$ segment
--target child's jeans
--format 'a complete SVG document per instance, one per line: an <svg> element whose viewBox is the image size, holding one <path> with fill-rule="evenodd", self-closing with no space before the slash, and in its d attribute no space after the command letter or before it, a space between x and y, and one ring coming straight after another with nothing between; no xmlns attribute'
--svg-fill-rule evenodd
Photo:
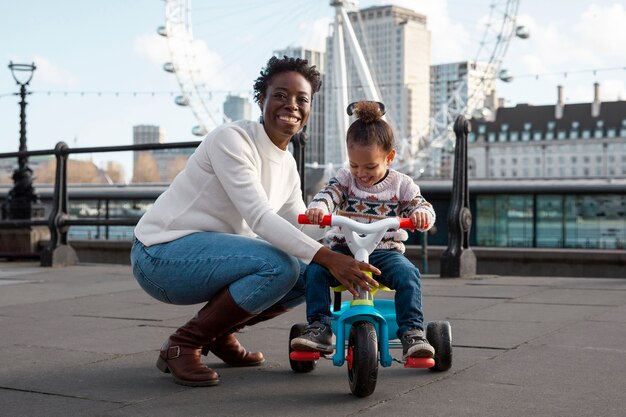
<svg viewBox="0 0 626 417"><path fill-rule="evenodd" d="M395 298L396 320L399 328L397 333L398 337L411 328L423 329L423 318L420 275L418 268L411 263L402 253L394 250L375 250L369 257L369 263L377 268L383 273L379 276L373 275L374 279L390 288L395 290ZM306 288L306 303L307 319L310 324L317 320L329 326L332 318L330 307L331 303L330 287L341 285L330 273L326 268L318 264L312 263L306 268L305 274ZM349 254L347 247L335 251Z"/></svg>

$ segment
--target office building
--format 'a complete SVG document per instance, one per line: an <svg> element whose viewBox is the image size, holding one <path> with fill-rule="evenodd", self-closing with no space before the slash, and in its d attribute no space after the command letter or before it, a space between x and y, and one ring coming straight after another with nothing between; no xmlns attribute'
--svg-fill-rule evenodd
<svg viewBox="0 0 626 417"><path fill-rule="evenodd" d="M307 132L308 140L305 150L305 163L324 163L325 159L324 154L324 129L325 117L324 94L321 89L314 97L307 127ZM291 47L274 51L274 55L280 58L286 56L296 58L306 59L310 65L315 65L318 71L322 74L323 86L325 82L325 61L326 57L324 52L314 50L301 47Z"/></svg>
<svg viewBox="0 0 626 417"><path fill-rule="evenodd" d="M393 128L398 140L407 139L412 150L416 150L420 136L427 135L430 112L430 81L431 42L430 33L426 26L427 20L425 16L408 9L396 6L376 6L348 13L350 21L382 100L387 108L386 119ZM327 120L325 125L326 137L326 162L342 164L341 155L345 132L337 132L337 123L332 120ZM371 101L372 97L366 97L358 77L352 50L346 47L346 64L349 102L366 99ZM327 115L337 115L337 110L333 90L342 86L335 86L332 77L328 75L325 82L325 88ZM327 41L327 73L332 73L332 68L337 64L333 62L333 35Z"/></svg>
<svg viewBox="0 0 626 417"><path fill-rule="evenodd" d="M626 178L626 101L602 102L600 98L600 87L597 82L594 86L594 101L590 103L565 104L563 100L563 88L558 86L556 104L537 106L521 104L508 108L498 108L493 121L471 120L473 132L469 134L468 163L470 178L509 179L546 179L567 178L571 179L616 178Z"/></svg>
<svg viewBox="0 0 626 417"><path fill-rule="evenodd" d="M235 95L229 94L226 99L223 105L223 111L225 116L231 121L235 121L243 119L251 119L251 103L247 98Z"/></svg>
<svg viewBox="0 0 626 417"><path fill-rule="evenodd" d="M488 109L493 112L496 106L496 78L495 67L487 63L471 61L433 65L430 69L430 109L431 117L435 117L437 114L449 111L448 107L466 106L471 115L476 110Z"/></svg>

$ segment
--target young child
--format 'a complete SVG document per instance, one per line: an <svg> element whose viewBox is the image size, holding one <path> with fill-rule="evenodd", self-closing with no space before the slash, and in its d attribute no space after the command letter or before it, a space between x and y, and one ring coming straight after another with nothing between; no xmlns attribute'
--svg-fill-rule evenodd
<svg viewBox="0 0 626 417"><path fill-rule="evenodd" d="M347 152L350 165L349 169L342 168L314 198L307 208L306 215L312 223L319 224L325 214L336 213L364 223L369 223L387 217L409 217L417 230L425 231L434 225L436 216L431 204L422 197L419 188L409 176L389 168L395 156L393 130L382 118L385 109L381 102L361 101L350 105L348 113L353 111L357 118L350 126L347 133ZM396 320L399 328L397 334L403 346L403 360L409 357L433 357L435 351L424 336L420 278L419 270L403 255L405 247L402 242L408 238L407 232L401 229L389 230L369 257L369 263L379 269L382 274L374 279L395 291ZM290 344L293 350L314 351L329 355L333 352L329 287L341 285L325 267L313 263L306 269L306 311L308 324L301 336L293 339ZM332 250L351 255L343 234L336 228L331 228L325 235Z"/></svg>

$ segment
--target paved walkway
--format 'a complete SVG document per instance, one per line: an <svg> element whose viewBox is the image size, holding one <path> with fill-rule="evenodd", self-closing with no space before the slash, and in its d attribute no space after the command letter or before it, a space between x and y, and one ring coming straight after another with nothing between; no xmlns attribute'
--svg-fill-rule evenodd
<svg viewBox="0 0 626 417"><path fill-rule="evenodd" d="M59 269L42 268L30 263L0 263L0 416L153 416L497 416L626 416L626 279L519 277L479 277L469 280L443 280L428 276L423 280L426 320L449 319L453 330L454 362L451 371L438 373L395 365L380 369L376 391L366 399L350 395L346 367L333 367L331 360L321 360L314 372L307 374L292 373L287 356L288 330L294 322L304 321L304 307L244 331L239 337L245 345L265 352L266 364L255 368L228 368L209 355L207 362L221 373L222 383L217 387L189 388L173 384L170 376L159 372L154 365L158 349L167 336L194 313L198 306L169 306L151 299L135 284L129 266L83 265Z"/></svg>

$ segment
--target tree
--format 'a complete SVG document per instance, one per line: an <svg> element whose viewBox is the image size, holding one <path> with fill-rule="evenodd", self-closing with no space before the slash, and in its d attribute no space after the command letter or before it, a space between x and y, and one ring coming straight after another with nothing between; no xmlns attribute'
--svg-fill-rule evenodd
<svg viewBox="0 0 626 417"><path fill-rule="evenodd" d="M167 168L167 179L166 177L167 182L171 183L176 176L182 171L185 166L187 162L188 157L179 154Z"/></svg>
<svg viewBox="0 0 626 417"><path fill-rule="evenodd" d="M142 151L139 154L134 164L132 183L160 182L161 179L156 161L150 152Z"/></svg>

